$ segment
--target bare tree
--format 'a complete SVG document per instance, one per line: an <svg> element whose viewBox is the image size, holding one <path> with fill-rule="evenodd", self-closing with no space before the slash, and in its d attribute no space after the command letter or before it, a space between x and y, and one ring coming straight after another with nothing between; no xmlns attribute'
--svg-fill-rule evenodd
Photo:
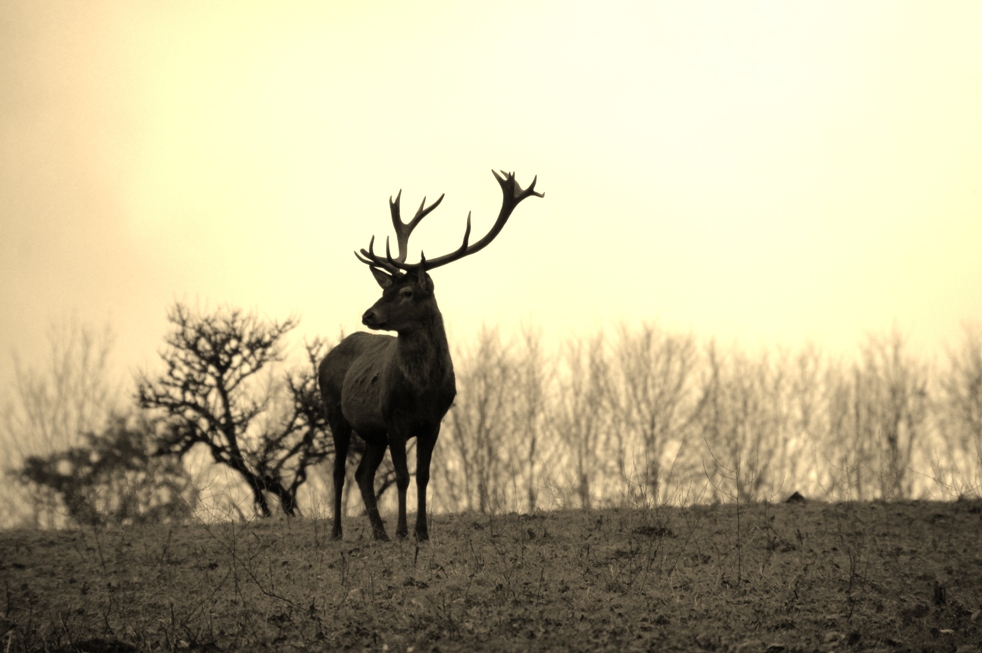
<svg viewBox="0 0 982 653"><path fill-rule="evenodd" d="M963 327L962 339L957 348L948 350L947 365L941 376L941 405L943 412L941 423L943 442L948 454L947 484L957 485L957 490L962 493L982 491L982 324L965 323Z"/></svg>
<svg viewBox="0 0 982 653"><path fill-rule="evenodd" d="M294 515L297 510L297 491L306 481L309 468L322 462L334 449L326 434L329 430L317 384L317 369L327 347L324 341L316 339L305 345L306 365L287 374L285 384L287 409L265 426L256 458L256 469L261 470L265 483L278 497L287 515Z"/></svg>
<svg viewBox="0 0 982 653"><path fill-rule="evenodd" d="M29 457L48 457L82 443L84 434L101 431L116 408L118 397L118 385L111 379L110 358L113 336L108 327L98 332L72 318L52 325L48 331L49 352L46 359L28 366L15 356L15 381L5 399L0 420L0 450L7 470L16 473ZM57 527L64 524L64 513L57 495L47 486L33 484L29 486L6 485L6 498L0 501L8 513L3 522L27 524L37 527ZM20 489L31 490L26 496L20 493Z"/></svg>
<svg viewBox="0 0 982 653"><path fill-rule="evenodd" d="M503 341L498 329L483 327L469 348L457 349L457 384L460 392L452 410L447 416L448 432L445 445L450 451L440 466L440 473L447 477L447 491L456 505L483 512L523 509L534 512L538 504L540 482L551 482L542 467L552 448L544 438L548 397L545 389L553 372L541 345L541 332L526 324L515 341Z"/></svg>
<svg viewBox="0 0 982 653"><path fill-rule="evenodd" d="M692 394L692 374L696 361L696 351L693 339L690 335L676 335L661 330L650 324L644 324L634 333L625 326L621 327L615 353L617 365L617 391L613 396L614 408L620 428L640 441L642 460L641 479L636 488L642 498L656 503L660 501L664 483L663 472L666 451L669 445L682 446L687 425L693 417Z"/></svg>
<svg viewBox="0 0 982 653"><path fill-rule="evenodd" d="M613 432L610 428L610 403L611 383L609 362L605 353L603 332L599 332L587 341L580 340L568 341L562 351L560 359L561 367L558 386L550 421L554 438L561 442L567 454L566 470L571 478L573 492L581 508L588 509L592 507L598 480L608 466L604 458L604 443ZM623 472L623 449L620 462L614 464Z"/></svg>
<svg viewBox="0 0 982 653"><path fill-rule="evenodd" d="M789 439L781 449L782 457L777 463L777 469L781 470L794 486L793 490L805 490L811 473L815 472L818 459L817 450L821 447L820 440L822 417L824 409L822 377L825 367L824 357L814 345L807 345L794 356L790 379L789 416Z"/></svg>
<svg viewBox="0 0 982 653"><path fill-rule="evenodd" d="M703 462L715 499L730 498L742 502L756 501L767 492L778 490L776 479L783 471L777 467L784 457L783 451L788 439L787 379L781 360L774 364L764 352L753 358L735 349L727 356L720 354L714 342L710 342L707 351L707 375L703 383L697 420L700 438L707 448Z"/></svg>
<svg viewBox="0 0 982 653"><path fill-rule="evenodd" d="M840 364L830 365L826 373L827 419L825 427L826 455L830 467L825 476L829 498L865 500L875 497L890 500L908 498L913 494L914 480L911 465L918 448L928 435L930 402L928 387L929 376L927 368L908 353L905 340L899 332L894 331L887 336L869 337L860 350L860 360L850 366Z"/></svg>
<svg viewBox="0 0 982 653"><path fill-rule="evenodd" d="M308 367L286 379L291 399L288 410L274 411L275 392L272 377L259 375L267 367L282 360L280 340L297 325L294 319L268 324L237 309L220 310L210 315L198 315L179 303L167 315L173 329L166 339L168 347L161 355L167 370L154 379L145 374L139 378L136 399L142 408L161 411L169 417L171 427L160 441L160 453L182 456L198 444L207 447L214 462L234 470L249 488L257 511L263 516L271 516L267 494L276 496L284 513L293 516L297 512L296 493L306 479L307 467L320 461L329 453L324 436L325 421L316 391L315 366L324 346L319 341L307 346Z"/></svg>
<svg viewBox="0 0 982 653"><path fill-rule="evenodd" d="M874 439L877 456L876 477L880 497L889 500L908 498L912 495L913 475L909 472L915 451L926 431L928 402L927 373L923 365L908 354L905 339L895 330L886 338L870 338L863 352L863 361L858 373L864 392L858 393L858 400L866 404L866 413L870 421L867 427Z"/></svg>
<svg viewBox="0 0 982 653"><path fill-rule="evenodd" d="M541 461L546 453L541 436L547 399L545 390L552 373L542 349L541 331L525 323L520 332L520 346L516 353L515 370L515 396L512 405L515 441L523 451L524 459L515 458L516 468L511 475L513 486L524 480L522 492L516 487L514 492L516 496L524 492L525 509L530 513L536 510L538 498L538 484Z"/></svg>
<svg viewBox="0 0 982 653"><path fill-rule="evenodd" d="M838 360L827 366L824 375L825 411L821 439L823 443L824 473L820 474L820 482L828 498L838 500L852 499L863 500L872 496L868 476L874 466L875 452L868 402L861 399L865 392L866 382L858 367L845 365Z"/></svg>
<svg viewBox="0 0 982 653"><path fill-rule="evenodd" d="M457 378L460 395L448 417L450 430L448 439L461 473L463 487L462 498L466 507L483 513L499 511L507 507L508 471L511 466L512 416L509 406L514 397L513 389L518 373L507 348L502 342L498 330L482 327L471 348L458 351L456 357L461 363Z"/></svg>

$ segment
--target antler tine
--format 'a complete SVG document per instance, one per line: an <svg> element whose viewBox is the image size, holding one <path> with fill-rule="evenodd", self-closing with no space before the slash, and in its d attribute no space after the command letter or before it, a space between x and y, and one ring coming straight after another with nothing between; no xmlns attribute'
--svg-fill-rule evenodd
<svg viewBox="0 0 982 653"><path fill-rule="evenodd" d="M462 243L455 251L427 262L424 257L419 265L425 265L425 269L431 269L458 259L463 257L468 253L469 239L471 231L471 212L469 212L467 218L465 230Z"/></svg>
<svg viewBox="0 0 982 653"><path fill-rule="evenodd" d="M444 192L431 206L424 208L426 199L425 196L421 202L420 206L410 224L413 228L424 217L437 208L444 198L445 194Z"/></svg>
<svg viewBox="0 0 982 653"><path fill-rule="evenodd" d="M408 223L404 223L401 218L400 202L401 198L401 189L395 200L390 199L390 210L393 227L396 233L398 248L398 255L394 260L391 256L388 238L386 245L386 257L388 262L403 270L408 252L408 240L413 230L424 217L437 208L444 198L444 193L431 205L426 208L426 198L424 197L415 215Z"/></svg>
<svg viewBox="0 0 982 653"><path fill-rule="evenodd" d="M500 174L496 171L492 170L492 172L502 187L503 192L507 190L506 185L510 183L513 187L513 192L515 204L530 196L544 197L544 193L539 193L534 190L537 180L537 174L533 179L528 188L523 190L515 180L515 173L502 170Z"/></svg>
<svg viewBox="0 0 982 653"><path fill-rule="evenodd" d="M391 256L386 255L386 261L375 254L373 248L375 237L372 236L368 250L363 249L355 252L356 258L360 261L370 266L384 269L393 274L401 270L392 262ZM387 255L388 253L388 241L387 243Z"/></svg>
<svg viewBox="0 0 982 653"><path fill-rule="evenodd" d="M431 270L477 252L487 246L501 231L517 205L529 196L544 197L544 193L535 192L534 187L537 180L537 175L527 189L522 189L515 179L515 174L502 171L500 175L496 170L491 171L501 186L503 195L502 205L495 223L487 234L473 245L467 245L471 227L469 213L464 241L460 248L449 254L427 261L426 269Z"/></svg>
<svg viewBox="0 0 982 653"><path fill-rule="evenodd" d="M390 198L390 211L393 227L397 237L397 242L399 246L399 256L394 260L392 259L389 246L389 238L386 239L386 257L390 263L405 262L406 252L405 246L408 242L408 233L404 234L406 225L402 222L400 212L401 188L394 201Z"/></svg>
<svg viewBox="0 0 982 653"><path fill-rule="evenodd" d="M369 251L362 249L360 254L357 250L354 252L359 261L368 264L374 264L374 259L376 258L373 251L374 239L375 239L374 234L370 240Z"/></svg>

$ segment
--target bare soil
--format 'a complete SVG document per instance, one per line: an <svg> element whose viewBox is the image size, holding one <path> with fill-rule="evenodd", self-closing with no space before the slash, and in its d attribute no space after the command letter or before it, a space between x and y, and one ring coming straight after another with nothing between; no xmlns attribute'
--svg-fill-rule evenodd
<svg viewBox="0 0 982 653"><path fill-rule="evenodd" d="M285 651L763 651L982 651L982 502L948 503L761 504L554 512L529 515L443 515L431 520L432 541L420 546L411 540L377 544L368 540L367 519L348 518L345 542L330 541L327 521L305 520L0 533L0 647L4 651L272 650Z"/></svg>

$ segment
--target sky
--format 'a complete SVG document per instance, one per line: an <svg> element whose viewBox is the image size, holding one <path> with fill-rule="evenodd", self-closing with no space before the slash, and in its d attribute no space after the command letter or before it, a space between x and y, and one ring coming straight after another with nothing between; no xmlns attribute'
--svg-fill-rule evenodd
<svg viewBox="0 0 982 653"><path fill-rule="evenodd" d="M11 379L15 355L28 367L45 355L48 326L68 318L115 331L114 360L127 375L154 363L167 331L166 313L176 300L207 310L234 305L273 320L299 316L298 339L359 330L361 315L380 295L372 275L351 253L391 233L387 200L401 189L405 218L423 198L447 197L412 235L410 261L456 249L471 210L476 238L490 228L502 199L491 169L514 171L523 186L536 177L544 198L524 201L492 246L432 274L453 345L463 344L485 323L510 331L534 323L551 343L640 320L750 346L815 344L829 352L853 352L867 335L898 329L927 356L957 341L962 324L982 317L982 2L510 2L170 2L5 0L0 6L0 382Z"/></svg>

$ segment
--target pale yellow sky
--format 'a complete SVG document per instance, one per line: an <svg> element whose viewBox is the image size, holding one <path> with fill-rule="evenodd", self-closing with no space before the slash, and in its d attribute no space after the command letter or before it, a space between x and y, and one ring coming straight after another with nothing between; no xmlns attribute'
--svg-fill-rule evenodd
<svg viewBox="0 0 982 653"><path fill-rule="evenodd" d="M212 307L228 303L275 318L301 315L300 336L331 335L360 328L359 316L379 295L373 278L351 251L390 233L386 199L401 188L406 208L446 191L446 200L415 233L411 250L435 256L457 246L470 209L476 235L489 228L501 198L490 169L515 170L524 185L537 175L546 199L524 202L492 247L433 274L453 339L467 338L483 321L510 329L532 320L552 339L641 318L750 345L812 341L832 351L850 353L866 334L898 327L929 354L956 338L963 320L982 320L982 2L493 2L134 3L123 0L79 3L7 0L0 8L0 382L10 377L12 350L27 362L43 353L46 325L73 313L94 326L109 321L117 333L117 361L128 370L154 361L166 329L165 312L175 299Z"/></svg>

